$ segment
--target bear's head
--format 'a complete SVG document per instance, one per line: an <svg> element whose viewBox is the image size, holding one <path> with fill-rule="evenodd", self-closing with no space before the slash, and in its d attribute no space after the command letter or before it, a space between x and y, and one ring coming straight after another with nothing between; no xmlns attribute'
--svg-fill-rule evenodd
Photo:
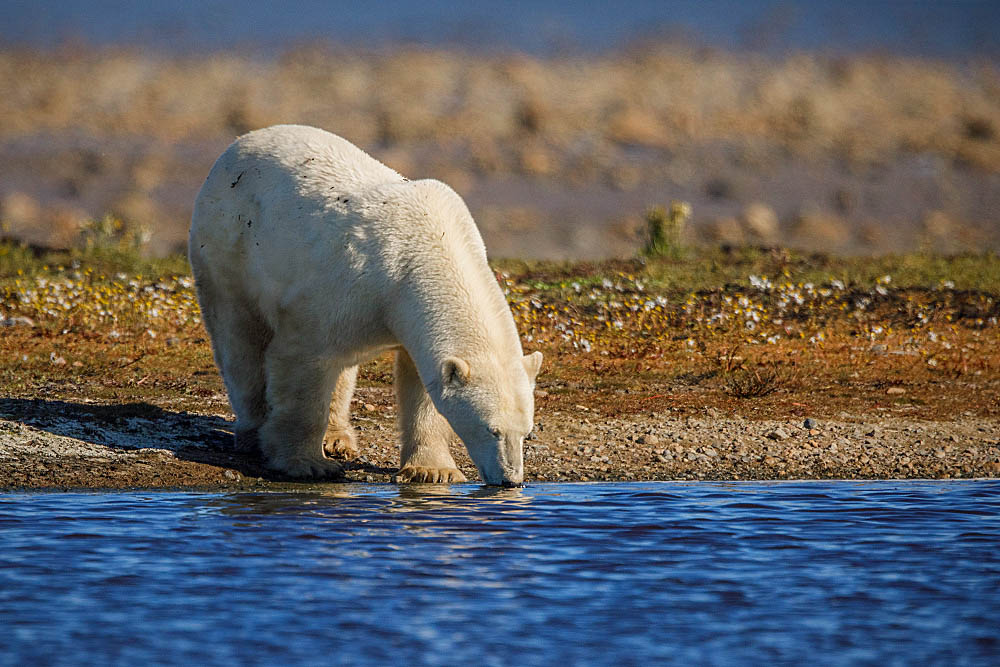
<svg viewBox="0 0 1000 667"><path fill-rule="evenodd" d="M542 353L536 352L506 362L450 357L442 363L439 401L434 402L465 445L482 478L488 485L519 486L523 481L523 440L533 427L534 407L533 395L535 380L542 361Z"/></svg>

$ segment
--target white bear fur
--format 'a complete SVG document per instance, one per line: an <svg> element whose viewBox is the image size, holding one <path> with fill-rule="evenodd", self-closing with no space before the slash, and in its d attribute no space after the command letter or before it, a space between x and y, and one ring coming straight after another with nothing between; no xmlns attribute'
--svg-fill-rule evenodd
<svg viewBox="0 0 1000 667"><path fill-rule="evenodd" d="M524 356L509 307L487 263L484 245L466 205L450 187L435 180L409 181L342 138L312 127L285 125L254 131L237 139L216 162L196 199L189 241L189 254L204 319L235 415L237 446L258 446L270 467L293 477L325 477L339 472L342 466L324 455L324 435L329 429L327 449L348 457L357 454L348 412L359 364L386 350L396 350L395 381L402 437L399 481L440 482L465 481L447 448L453 431L460 436L485 483L512 485L523 482L523 439L533 425L533 389L542 354Z"/></svg>

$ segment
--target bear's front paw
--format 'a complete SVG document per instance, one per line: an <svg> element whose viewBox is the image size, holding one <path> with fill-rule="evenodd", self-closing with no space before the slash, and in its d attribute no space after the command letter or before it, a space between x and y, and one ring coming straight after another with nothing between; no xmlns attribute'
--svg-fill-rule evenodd
<svg viewBox="0 0 1000 667"><path fill-rule="evenodd" d="M324 452L328 457L340 459L349 461L357 458L360 453L354 433L350 431L332 430L327 432L324 442Z"/></svg>
<svg viewBox="0 0 1000 667"><path fill-rule="evenodd" d="M339 462L321 457L291 457L283 459L269 461L268 468L293 478L314 480L331 479L343 476L343 466Z"/></svg>
<svg viewBox="0 0 1000 667"><path fill-rule="evenodd" d="M392 477L392 481L398 483L452 483L465 482L468 480L463 473L455 468L438 468L418 466L406 466L402 468Z"/></svg>

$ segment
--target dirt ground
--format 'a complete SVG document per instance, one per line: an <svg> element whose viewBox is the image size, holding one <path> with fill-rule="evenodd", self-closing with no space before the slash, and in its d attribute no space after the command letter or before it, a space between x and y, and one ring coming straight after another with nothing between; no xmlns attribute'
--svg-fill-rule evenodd
<svg viewBox="0 0 1000 667"><path fill-rule="evenodd" d="M580 404L564 408L540 388L535 430L525 447L526 481L531 481L972 478L1000 476L1000 421L965 415L941 422L910 418L905 408L884 408L861 416L842 413L834 418L751 419L710 407L700 410L664 409L661 403L648 412L609 418ZM260 460L235 452L231 446L231 422L222 396L207 401L211 413L201 414L143 403L103 405L98 403L37 399L0 399L0 489L153 488L286 488L291 482L266 472ZM399 462L391 392L388 388L362 388L357 396L353 421L362 445L362 457L345 463L342 481L388 483ZM477 480L476 470L458 441L451 447L459 466L471 481Z"/></svg>

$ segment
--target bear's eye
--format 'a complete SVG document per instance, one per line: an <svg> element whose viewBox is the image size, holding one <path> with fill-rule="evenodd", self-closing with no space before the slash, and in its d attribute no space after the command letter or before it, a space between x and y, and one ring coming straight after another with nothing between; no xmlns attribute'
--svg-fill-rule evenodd
<svg viewBox="0 0 1000 667"><path fill-rule="evenodd" d="M490 429L490 433L494 438L498 439L501 437L501 433L500 429L497 429L493 428L495 429Z"/></svg>

